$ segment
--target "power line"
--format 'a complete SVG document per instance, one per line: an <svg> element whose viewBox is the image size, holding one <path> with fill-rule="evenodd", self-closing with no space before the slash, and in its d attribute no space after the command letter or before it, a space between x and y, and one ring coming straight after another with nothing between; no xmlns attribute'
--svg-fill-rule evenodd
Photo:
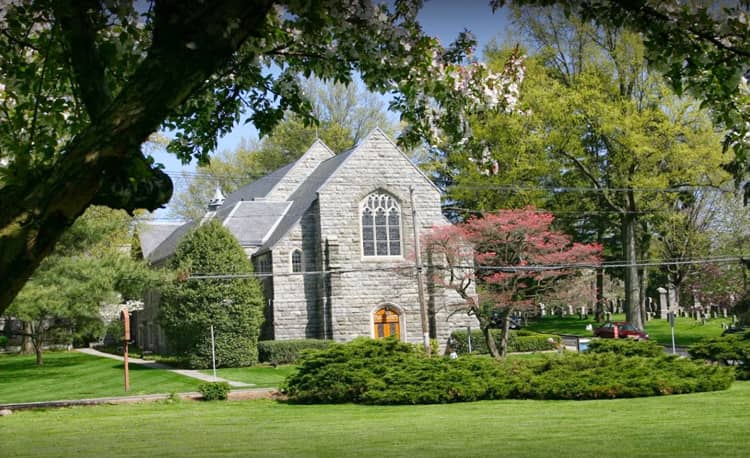
<svg viewBox="0 0 750 458"><path fill-rule="evenodd" d="M486 270L508 272L538 272L575 269L580 270L588 270L600 268L609 269L632 267L657 267L683 265L723 264L740 263L750 258L750 256L728 256L722 257L677 260L666 260L644 261L629 263L622 261L612 261L600 264L586 263L551 264L527 265L523 266L515 265L490 265L476 266L466 265L453 267L454 270L479 271ZM414 274L416 268L411 265L369 268L321 270L298 272L261 272L230 274L224 273L200 273L189 275L188 280L211 280L257 278L294 277L336 275L358 273L391 272L406 274ZM441 265L430 265L426 269L449 271L452 267Z"/></svg>

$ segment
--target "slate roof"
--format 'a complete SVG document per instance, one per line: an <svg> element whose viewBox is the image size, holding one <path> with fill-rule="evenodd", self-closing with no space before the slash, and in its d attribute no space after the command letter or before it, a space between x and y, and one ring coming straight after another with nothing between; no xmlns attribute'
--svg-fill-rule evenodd
<svg viewBox="0 0 750 458"><path fill-rule="evenodd" d="M292 194L289 199L291 202L291 206L272 233L257 252L262 252L270 250L289 230L303 216L305 212L318 197L317 193L327 180L352 153L357 147L326 160L322 162Z"/></svg>
<svg viewBox="0 0 750 458"><path fill-rule="evenodd" d="M138 226L138 234L141 248L144 258L148 259L153 251L176 230L184 223L145 223Z"/></svg>
<svg viewBox="0 0 750 458"><path fill-rule="evenodd" d="M318 197L318 192L335 172L358 147L356 146L350 150L320 162L314 170L310 172L286 201L278 201L264 200L269 193L295 165L295 161L241 188L227 196L222 207L213 214L207 213L205 217L217 218L227 227L243 246L259 247L257 253L268 251L298 222ZM144 255L152 262L158 262L172 255L183 236L201 221L193 221L180 226L171 232L147 256L144 249Z"/></svg>
<svg viewBox="0 0 750 458"><path fill-rule="evenodd" d="M240 201L248 201L259 198L265 197L281 180L297 161L295 161L280 168L240 188L226 197L223 207L231 206Z"/></svg>
<svg viewBox="0 0 750 458"><path fill-rule="evenodd" d="M242 202L238 202L229 216L223 220L223 224L227 227L242 245L260 246L293 204L287 201L281 202L259 201L246 201Z"/></svg>

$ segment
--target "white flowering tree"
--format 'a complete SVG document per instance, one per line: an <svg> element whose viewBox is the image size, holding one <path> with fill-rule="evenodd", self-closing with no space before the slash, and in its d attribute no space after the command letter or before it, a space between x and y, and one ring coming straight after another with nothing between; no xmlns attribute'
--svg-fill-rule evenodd
<svg viewBox="0 0 750 458"><path fill-rule="evenodd" d="M130 211L140 208L152 210L165 204L172 194L172 183L142 146L151 135L164 127L177 133L167 148L181 160L207 162L219 136L226 133L246 117L264 135L290 110L313 122L310 108L299 86L297 74L348 83L357 73L371 90L397 94L392 105L408 124L401 141L445 145L462 137L468 110L512 110L516 97L517 81L522 75L519 56L514 56L505 72L496 76L470 58L474 41L467 32L446 48L424 34L415 19L421 0L396 0L390 7L367 0L213 0L156 0L141 2L121 0L0 0L0 254L0 312L5 309L63 232L92 203Z"/></svg>

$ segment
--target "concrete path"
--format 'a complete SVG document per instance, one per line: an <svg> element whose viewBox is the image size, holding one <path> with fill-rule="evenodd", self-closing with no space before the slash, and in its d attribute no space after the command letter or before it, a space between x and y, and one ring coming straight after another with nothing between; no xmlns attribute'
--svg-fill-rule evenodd
<svg viewBox="0 0 750 458"><path fill-rule="evenodd" d="M166 370L188 377L208 382L226 382L233 387L251 387L255 385L242 382L233 381L218 377L214 378L212 375L208 375L196 370L175 369L170 366L153 361L136 358L128 356L129 363L141 365L152 368ZM80 348L75 351L94 356L107 358L122 361L124 360L123 356L115 355L99 351L92 348Z"/></svg>

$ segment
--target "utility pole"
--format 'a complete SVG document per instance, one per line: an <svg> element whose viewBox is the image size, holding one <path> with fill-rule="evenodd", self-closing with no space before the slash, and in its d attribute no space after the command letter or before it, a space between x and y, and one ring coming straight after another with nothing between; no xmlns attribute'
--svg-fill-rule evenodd
<svg viewBox="0 0 750 458"><path fill-rule="evenodd" d="M414 186L409 186L410 196L410 200L412 212L412 219L415 254L415 265L417 278L418 292L418 298L420 309L421 324L423 336L423 343L426 355L431 356L427 307L425 301L423 278L423 267L421 259L421 253L417 223L417 213L414 198Z"/></svg>

